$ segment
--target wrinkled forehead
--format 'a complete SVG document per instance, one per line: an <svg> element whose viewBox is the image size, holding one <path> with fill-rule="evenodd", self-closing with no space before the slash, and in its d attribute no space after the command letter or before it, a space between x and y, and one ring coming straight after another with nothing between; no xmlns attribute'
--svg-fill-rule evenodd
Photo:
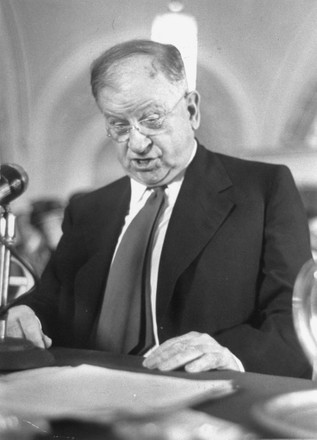
<svg viewBox="0 0 317 440"><path fill-rule="evenodd" d="M152 55L137 54L114 62L108 69L103 80L106 87L111 87L122 91L129 89L133 86L141 84L151 87L161 85L165 87L185 87L185 81L176 82L170 80L164 72L163 72L159 63Z"/></svg>
<svg viewBox="0 0 317 440"><path fill-rule="evenodd" d="M126 109L146 105L152 102L156 102L167 103L171 102L182 93L185 92L185 85L182 81L178 82L171 82L166 76L155 64L152 57L144 55L138 55L116 62L108 71L107 75L104 79L105 86L99 91L98 98L99 105L103 108L121 107Z"/></svg>
<svg viewBox="0 0 317 440"><path fill-rule="evenodd" d="M145 55L139 54L137 55L132 55L128 57L118 60L111 65L108 69L105 79L107 83L117 80L119 78L126 76L135 76L138 72L146 76L150 79L157 77L161 71L159 67L158 63L151 55Z"/></svg>

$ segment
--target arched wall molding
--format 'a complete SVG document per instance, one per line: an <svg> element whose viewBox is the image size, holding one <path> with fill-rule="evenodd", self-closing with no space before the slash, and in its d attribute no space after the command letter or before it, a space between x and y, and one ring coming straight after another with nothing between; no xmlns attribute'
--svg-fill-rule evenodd
<svg viewBox="0 0 317 440"><path fill-rule="evenodd" d="M24 139L25 127L27 126L30 106L30 86L29 75L23 39L20 32L20 28L15 11L11 2L0 2L0 54L1 76L1 110L4 114L1 120L1 161L20 161L27 160L26 144Z"/></svg>
<svg viewBox="0 0 317 440"><path fill-rule="evenodd" d="M28 134L28 143L31 153L36 159L36 168L32 169L33 180L30 184L30 195L37 198L41 193L54 192L54 188L47 181L45 172L40 173L35 171L38 169L45 170L49 165L46 159L46 152L48 148L54 148L50 142L50 133L52 129L52 117L63 97L76 81L87 73L88 78L90 64L105 48L125 39L131 38L131 34L127 32L115 34L115 36L106 34L96 39L93 39L78 47L71 53L66 55L49 78L40 91L32 112ZM90 146L94 152L94 147L91 140L96 138L96 133L91 130L94 126L94 122L87 121L87 124L81 127L80 131L69 148L73 153L73 156L77 158L76 162L78 166L82 166L80 156L86 158L87 143L85 146L77 139L87 139L87 135L91 135ZM61 179L64 191L64 179L69 180L69 176L73 176L74 170L72 160L70 160L65 170L67 177ZM104 129L99 131L98 146L100 146L101 141L101 137L105 135ZM56 192L61 188L55 187ZM138 31L142 33L142 29Z"/></svg>
<svg viewBox="0 0 317 440"><path fill-rule="evenodd" d="M280 63L280 67L272 80L272 85L268 93L268 98L266 102L266 109L264 113L263 136L266 143L274 146L278 146L283 138L285 129L292 114L296 109L297 103L302 91L306 90L307 84L317 72L317 65L316 61L317 53L317 5L314 8L306 19L297 30L293 39L289 41L288 49Z"/></svg>
<svg viewBox="0 0 317 440"><path fill-rule="evenodd" d="M79 152L76 164L76 176L68 174L68 178L65 182L65 186L69 194L75 191L87 190L92 188L101 186L110 183L122 176L124 172L116 158L117 153L115 144L106 135L103 118L98 114L85 128L85 130L74 140L73 149Z"/></svg>
<svg viewBox="0 0 317 440"><path fill-rule="evenodd" d="M259 128L256 116L256 106L253 101L251 92L247 88L245 84L239 79L239 75L233 71L231 67L224 63L223 60L214 53L201 49L200 51L198 63L209 71L212 77L214 75L229 93L235 105L239 110L240 123L243 137L242 140L243 145L251 150L257 146L259 142Z"/></svg>

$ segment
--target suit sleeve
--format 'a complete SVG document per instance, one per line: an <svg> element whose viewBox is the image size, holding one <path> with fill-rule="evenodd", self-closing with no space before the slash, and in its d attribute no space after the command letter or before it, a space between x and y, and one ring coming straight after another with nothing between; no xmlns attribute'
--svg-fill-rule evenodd
<svg viewBox="0 0 317 440"><path fill-rule="evenodd" d="M52 338L54 343L59 332L67 332L67 320L63 321L63 317L60 312L60 308L61 301L67 301L67 297L63 300L61 293L62 280L59 272L57 261L61 253L63 254L69 246L69 236L71 236L71 220L70 209L66 208L65 214L62 227L63 231L63 235L57 249L53 254L43 273L38 287L18 298L12 305L26 305L31 307L40 320L45 333Z"/></svg>
<svg viewBox="0 0 317 440"><path fill-rule="evenodd" d="M249 322L224 331L217 335L216 339L223 345L228 347L242 362L246 371L256 371L271 374L294 376L311 377L311 370L299 344L293 325L292 312L292 296L294 283L297 275L303 264L311 258L309 235L306 215L298 192L291 174L287 167L281 166L277 168L276 177L272 180L270 190L267 195L266 200L265 222L261 268L255 314Z"/></svg>

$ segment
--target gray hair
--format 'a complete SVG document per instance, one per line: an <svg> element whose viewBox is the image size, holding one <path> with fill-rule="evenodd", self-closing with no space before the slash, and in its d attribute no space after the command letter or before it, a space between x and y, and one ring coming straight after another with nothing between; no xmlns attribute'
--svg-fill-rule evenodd
<svg viewBox="0 0 317 440"><path fill-rule="evenodd" d="M107 84L107 79L109 82L109 69L120 61L138 55L147 55L153 58L152 65L153 69L158 72L162 72L171 83L176 83L182 81L186 81L186 77L184 65L180 52L175 46L168 44L163 44L149 40L131 40L116 45L107 50L98 57L91 65L91 85L93 97L97 100L98 94Z"/></svg>

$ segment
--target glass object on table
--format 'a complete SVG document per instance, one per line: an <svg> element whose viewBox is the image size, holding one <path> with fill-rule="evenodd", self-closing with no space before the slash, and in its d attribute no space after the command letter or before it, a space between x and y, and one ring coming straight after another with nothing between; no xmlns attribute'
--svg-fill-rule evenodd
<svg viewBox="0 0 317 440"><path fill-rule="evenodd" d="M309 259L303 266L298 274L294 287L293 296L293 316L295 329L301 345L305 353L313 368L313 380L317 380L317 262Z"/></svg>
<svg viewBox="0 0 317 440"><path fill-rule="evenodd" d="M33 440L43 438L51 438L51 429L49 424L46 420L42 419L37 419L28 420L20 418L13 414L7 413L7 414L2 411L0 413L0 440ZM46 437L47 434L50 437Z"/></svg>

